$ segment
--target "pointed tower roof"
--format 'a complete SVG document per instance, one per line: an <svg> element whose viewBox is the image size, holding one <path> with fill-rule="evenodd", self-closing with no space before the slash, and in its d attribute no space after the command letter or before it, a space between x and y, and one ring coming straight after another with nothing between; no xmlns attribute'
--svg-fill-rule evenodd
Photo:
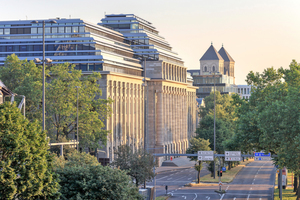
<svg viewBox="0 0 300 200"><path fill-rule="evenodd" d="M205 53L201 58L200 61L203 60L223 60L222 56L220 55L214 47L212 43L211 45Z"/></svg>
<svg viewBox="0 0 300 200"><path fill-rule="evenodd" d="M233 59L225 49L222 44L222 47L219 51L218 53L221 55L225 62L226 61L235 62Z"/></svg>

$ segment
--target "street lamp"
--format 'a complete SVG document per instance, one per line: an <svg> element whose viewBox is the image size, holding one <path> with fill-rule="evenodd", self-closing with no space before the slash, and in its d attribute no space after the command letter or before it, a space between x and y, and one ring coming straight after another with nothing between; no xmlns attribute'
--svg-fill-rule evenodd
<svg viewBox="0 0 300 200"><path fill-rule="evenodd" d="M81 88L79 86L75 86L76 89L77 87L77 124L76 122L77 126L77 143L78 141L77 147L77 151L79 151L79 141L78 126L78 101L79 93L78 89Z"/></svg>
<svg viewBox="0 0 300 200"><path fill-rule="evenodd" d="M220 72L215 72L214 70L213 74L214 84L214 153L216 150L216 125L215 127L216 123L216 108L215 110L216 104L216 100L215 93L216 89L215 82L215 74ZM215 160L214 163L214 172L213 176L214 174L214 180L215 178Z"/></svg>
<svg viewBox="0 0 300 200"><path fill-rule="evenodd" d="M43 62L43 94L42 100L43 120L43 130L45 130L45 62L50 63L53 61L49 58L45 59L45 23L58 23L54 20L48 20L46 21L44 20L42 21L43 25L43 58L42 62L39 58L35 58L34 61L37 63ZM39 23L39 21L32 21L33 24Z"/></svg>

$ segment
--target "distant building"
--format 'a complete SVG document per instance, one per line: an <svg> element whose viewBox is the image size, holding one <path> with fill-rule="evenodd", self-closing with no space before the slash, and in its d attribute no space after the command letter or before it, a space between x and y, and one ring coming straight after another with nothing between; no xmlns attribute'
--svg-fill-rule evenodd
<svg viewBox="0 0 300 200"><path fill-rule="evenodd" d="M188 73L183 61L172 49L172 47L151 23L133 14L119 14L115 15L107 15L97 24L91 23L81 19L70 19L60 18L52 19L58 23L45 23L45 48L46 58L53 60L52 64L67 63L74 64L76 69L82 70L82 74L91 74L95 71L100 72L102 77L98 82L102 92L101 98L114 100L111 105L112 113L105 122L105 129L111 132L108 137L107 145L100 152L95 152L98 158L108 158L111 162L114 158L114 151L121 145L129 145L133 151L144 147L145 139L147 144L147 148L156 153L184 153L188 147L189 138L194 135L196 127L197 106L196 101L196 88L192 85L193 77ZM22 60L34 60L34 58L42 58L43 53L42 38L43 30L42 21L37 19L38 23L32 23L32 20L17 20L15 21L0 21L0 66L4 65L5 60L8 55L15 54ZM148 92L147 106L144 101L146 87ZM147 84L145 88L143 81L146 66L146 76ZM144 110L145 106L149 108L145 119ZM149 122L145 128L145 121ZM159 162L164 158L160 157Z"/></svg>
<svg viewBox="0 0 300 200"><path fill-rule="evenodd" d="M238 85L238 94L239 94L241 98L248 99L250 98L251 94L251 85Z"/></svg>
<svg viewBox="0 0 300 200"><path fill-rule="evenodd" d="M217 91L222 94L226 94L237 93L237 86L235 85L234 68L235 62L223 46L218 52L214 47L212 43L211 45L201 58L200 61L200 70L187 70L191 74L194 80L194 84L193 85L198 87L197 92L197 98L204 98L209 95L214 88L214 83Z"/></svg>

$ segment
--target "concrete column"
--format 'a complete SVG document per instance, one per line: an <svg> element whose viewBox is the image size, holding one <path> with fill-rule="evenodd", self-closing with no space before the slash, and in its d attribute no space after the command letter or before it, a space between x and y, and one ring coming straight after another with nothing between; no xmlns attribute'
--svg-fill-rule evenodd
<svg viewBox="0 0 300 200"><path fill-rule="evenodd" d="M156 135L157 145L161 146L162 144L163 146L163 92L162 90L158 90L156 94L157 94L157 100L156 109L157 109L156 114L157 116L156 123L157 129L156 127L157 133Z"/></svg>

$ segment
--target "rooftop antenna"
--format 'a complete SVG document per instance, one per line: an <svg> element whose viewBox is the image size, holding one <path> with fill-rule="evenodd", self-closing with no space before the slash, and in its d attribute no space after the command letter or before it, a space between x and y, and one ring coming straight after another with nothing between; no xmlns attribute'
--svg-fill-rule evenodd
<svg viewBox="0 0 300 200"><path fill-rule="evenodd" d="M223 44L222 42L222 46L223 48Z"/></svg>
<svg viewBox="0 0 300 200"><path fill-rule="evenodd" d="M106 14L106 10L104 13L104 17Z"/></svg>
<svg viewBox="0 0 300 200"><path fill-rule="evenodd" d="M213 45L213 42L211 40L211 45Z"/></svg>
<svg viewBox="0 0 300 200"><path fill-rule="evenodd" d="M28 19L26 14L26 21Z"/></svg>
<svg viewBox="0 0 300 200"><path fill-rule="evenodd" d="M71 19L71 15L69 15L70 20Z"/></svg>

